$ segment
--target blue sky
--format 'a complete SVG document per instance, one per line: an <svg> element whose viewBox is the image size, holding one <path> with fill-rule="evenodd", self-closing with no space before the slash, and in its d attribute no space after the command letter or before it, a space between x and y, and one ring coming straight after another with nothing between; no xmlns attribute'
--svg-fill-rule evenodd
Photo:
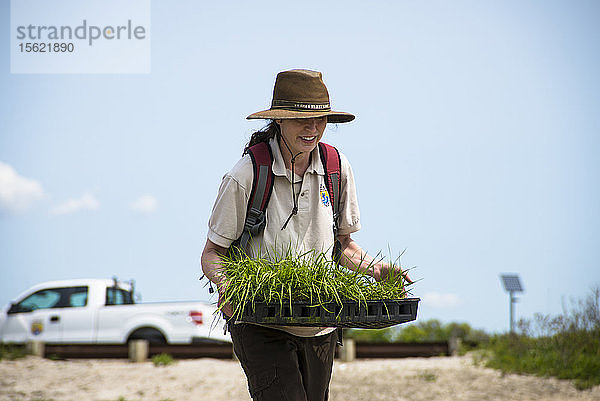
<svg viewBox="0 0 600 401"><path fill-rule="evenodd" d="M221 177L236 162L252 130L262 126L244 117L268 106L276 72L294 67L322 70L334 108L356 114L356 121L327 128L324 141L335 145L348 156L355 172L363 229L354 237L368 252L405 253L401 261L419 280L413 294L422 298L418 318L463 321L492 332L508 329L508 296L503 292L498 276L501 272L519 272L526 290L516 308L517 317L531 317L535 312L556 313L572 298L583 298L594 284L600 286L600 196L599 189L600 75L600 5L594 1L489 1L305 2L301 3L259 2L152 1L151 15L151 74L10 74L10 2L0 4L0 303L5 304L29 286L44 280L84 277L135 279L144 301L209 299L197 262L206 238L207 222Z"/></svg>

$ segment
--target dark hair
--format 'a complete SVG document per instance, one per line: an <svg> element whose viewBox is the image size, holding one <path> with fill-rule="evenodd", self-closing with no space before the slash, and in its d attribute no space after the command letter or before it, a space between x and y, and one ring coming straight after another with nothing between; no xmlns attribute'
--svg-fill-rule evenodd
<svg viewBox="0 0 600 401"><path fill-rule="evenodd" d="M268 142L270 139L275 137L280 134L280 129L279 124L276 123L275 120L271 120L266 126L259 130L254 132L251 137L250 140L244 149L244 155L250 147L258 143L263 142Z"/></svg>

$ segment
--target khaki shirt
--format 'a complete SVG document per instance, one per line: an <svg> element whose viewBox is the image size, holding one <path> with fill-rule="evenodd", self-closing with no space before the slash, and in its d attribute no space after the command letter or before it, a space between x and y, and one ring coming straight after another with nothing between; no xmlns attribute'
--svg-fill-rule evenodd
<svg viewBox="0 0 600 401"><path fill-rule="evenodd" d="M298 213L290 219L285 230L281 229L293 209L293 202L290 179L291 171L286 168L277 141L272 138L269 143L274 159L272 169L275 176L272 193L266 209L266 225L264 231L250 239L248 254L252 257L274 258L291 250L295 256L310 250L332 254L334 242L333 229L333 211L329 200L325 183L325 175L317 146L311 154L311 161L303 177L294 174L294 187L298 195ZM242 233L253 180L253 167L250 155L245 155L223 178L209 222L208 240L227 249ZM341 166L339 235L346 235L360 230L359 212L353 173L349 163L345 156L340 153ZM327 334L332 328L279 326L270 326L300 336L310 336Z"/></svg>

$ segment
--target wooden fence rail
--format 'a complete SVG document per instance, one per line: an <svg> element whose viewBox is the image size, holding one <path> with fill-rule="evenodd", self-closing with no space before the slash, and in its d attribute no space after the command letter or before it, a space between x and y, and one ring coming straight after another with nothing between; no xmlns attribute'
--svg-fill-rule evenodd
<svg viewBox="0 0 600 401"><path fill-rule="evenodd" d="M428 357L444 355L450 355L451 351L448 342L406 343L376 343L356 342L354 346L356 358L392 358L415 357ZM44 357L56 358L126 358L130 357L127 345L107 344L88 345L76 344L44 344ZM168 354L177 359L210 357L214 358L229 359L233 357L232 347L231 343L208 343L204 344L180 345L158 345L150 344L148 350L148 357L162 353Z"/></svg>

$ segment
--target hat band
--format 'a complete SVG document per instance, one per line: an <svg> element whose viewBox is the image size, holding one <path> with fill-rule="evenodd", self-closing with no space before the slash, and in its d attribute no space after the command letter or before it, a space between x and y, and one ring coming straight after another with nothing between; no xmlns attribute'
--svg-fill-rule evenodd
<svg viewBox="0 0 600 401"><path fill-rule="evenodd" d="M310 103L293 101L274 99L272 102L271 109L282 109L302 111L330 111L330 102L322 103Z"/></svg>

